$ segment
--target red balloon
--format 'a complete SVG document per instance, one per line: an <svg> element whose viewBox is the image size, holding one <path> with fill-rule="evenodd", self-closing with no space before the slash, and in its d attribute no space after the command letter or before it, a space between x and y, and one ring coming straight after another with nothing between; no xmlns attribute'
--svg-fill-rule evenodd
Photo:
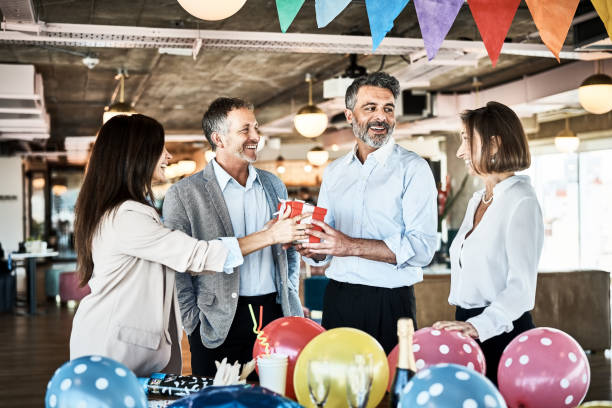
<svg viewBox="0 0 612 408"><path fill-rule="evenodd" d="M301 317L284 317L274 320L262 329L268 342L270 348L270 352L284 354L288 356L288 363L286 389L286 395L291 398L296 399L293 383L293 375L296 362L301 351L314 337L325 331L324 327L309 319ZM257 339L253 349L253 358L265 353L265 347Z"/></svg>
<svg viewBox="0 0 612 408"><path fill-rule="evenodd" d="M526 408L545 407L574 407L579 405L584 398L588 389L590 381L590 367L586 356L580 345L569 335L557 329L549 328L536 328L524 332L512 340L503 352L498 369L498 386L500 391L510 408L522 407Z"/></svg>
<svg viewBox="0 0 612 408"><path fill-rule="evenodd" d="M483 352L475 340L465 335L458 331L438 330L428 327L417 330L414 334L413 341L413 349L417 370L433 365L441 363L451 363L465 366L484 375L486 371L486 364ZM389 367L390 371L389 390L394 377L398 356L398 346L395 346L388 356Z"/></svg>

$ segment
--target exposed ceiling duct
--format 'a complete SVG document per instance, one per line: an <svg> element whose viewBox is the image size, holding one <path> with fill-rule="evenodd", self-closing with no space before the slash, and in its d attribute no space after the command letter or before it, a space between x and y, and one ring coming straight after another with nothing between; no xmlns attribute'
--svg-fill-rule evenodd
<svg viewBox="0 0 612 408"><path fill-rule="evenodd" d="M43 83L41 75L36 73L33 65L0 64L0 140L10 140L14 139L27 140L48 139L50 132L50 120L46 110L43 89Z"/></svg>
<svg viewBox="0 0 612 408"><path fill-rule="evenodd" d="M5 21L11 23L35 23L37 19L35 9L32 0L0 0L0 10L1 10Z"/></svg>
<svg viewBox="0 0 612 408"><path fill-rule="evenodd" d="M319 53L342 54L348 53L367 54L372 53L372 41L370 36L261 32L154 28L127 26L91 25L52 23L23 24L4 22L0 34L0 43L57 45L81 47L134 48L164 48L166 52L170 48L193 48L198 41L202 42L202 48L291 53ZM379 55L408 55L421 51L425 47L422 38L401 38L387 37L382 42L375 53ZM506 54L554 58L553 54L542 44L518 43L505 43L501 54ZM483 41L444 40L440 50L460 50L466 52L482 53L485 49ZM611 57L605 53L593 52L575 52L572 47L564 47L559 54L562 59L593 60Z"/></svg>

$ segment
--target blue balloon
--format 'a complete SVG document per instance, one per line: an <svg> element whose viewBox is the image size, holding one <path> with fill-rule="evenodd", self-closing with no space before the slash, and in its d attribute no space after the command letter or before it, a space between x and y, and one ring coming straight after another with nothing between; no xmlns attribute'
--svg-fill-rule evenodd
<svg viewBox="0 0 612 408"><path fill-rule="evenodd" d="M112 359L100 356L85 356L67 362L57 369L47 386L45 401L45 408L112 408L116 407L147 408L147 400L144 390L134 373L124 365Z"/></svg>
<svg viewBox="0 0 612 408"><path fill-rule="evenodd" d="M400 400L402 408L411 408L421 406L431 408L507 408L505 401L492 382L477 372L466 367L454 364L439 364L417 372L404 388Z"/></svg>

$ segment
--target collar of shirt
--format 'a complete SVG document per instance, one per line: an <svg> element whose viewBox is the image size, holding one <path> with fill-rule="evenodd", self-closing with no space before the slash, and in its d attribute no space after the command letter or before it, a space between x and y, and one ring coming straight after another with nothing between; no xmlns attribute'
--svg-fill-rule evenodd
<svg viewBox="0 0 612 408"><path fill-rule="evenodd" d="M388 141L382 146L373 152L368 155L367 157L371 156L377 160L377 162L384 165L386 161L392 153L395 142L394 137L389 137ZM358 160L357 155L358 144L355 145L351 152L348 153L346 163L349 164L355 159Z"/></svg>
<svg viewBox="0 0 612 408"><path fill-rule="evenodd" d="M216 162L216 159L213 159L212 163L214 168L216 178L219 185L223 192L228 183L232 180L238 185L242 186L226 171ZM257 172L253 166L250 163L248 166L249 174L247 179L246 184L243 188L246 190L250 189L256 180L261 184L259 181Z"/></svg>
<svg viewBox="0 0 612 408"><path fill-rule="evenodd" d="M493 197L497 196L498 198L507 190L516 183L520 182L524 182L528 184L531 184L529 176L525 175L513 175L503 180L495 185L493 189ZM484 193L486 189L481 189L474 193L474 197L478 197L480 199Z"/></svg>

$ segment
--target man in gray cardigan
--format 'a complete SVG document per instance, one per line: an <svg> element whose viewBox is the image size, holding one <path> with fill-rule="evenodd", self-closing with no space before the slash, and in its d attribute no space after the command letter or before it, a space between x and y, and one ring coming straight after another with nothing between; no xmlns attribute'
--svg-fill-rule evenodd
<svg viewBox="0 0 612 408"><path fill-rule="evenodd" d="M203 132L216 154L216 158L210 162L204 170L174 184L166 194L163 207L164 225L182 231L200 240L210 240L221 237L242 237L260 230L276 210L280 198L287 199L287 190L279 178L268 172L257 169L251 164L256 160L259 137L252 105L242 100L233 98L218 98L212 103L202 119ZM251 360L255 336L248 306L252 304L255 314L259 316L259 307L263 305L263 325L283 316L303 316L302 309L298 294L299 278L299 256L292 246L286 251L279 245L273 245L244 257L243 265L225 273L197 275L177 274L176 284L183 325L188 335L191 352L191 367L194 375L213 376L216 371L214 361L228 357L228 361L244 363Z"/></svg>

